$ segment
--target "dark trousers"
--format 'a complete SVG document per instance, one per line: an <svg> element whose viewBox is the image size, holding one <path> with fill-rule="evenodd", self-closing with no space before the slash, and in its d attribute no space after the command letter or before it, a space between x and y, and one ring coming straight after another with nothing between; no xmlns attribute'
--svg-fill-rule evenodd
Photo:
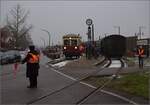
<svg viewBox="0 0 150 105"><path fill-rule="evenodd" d="M139 68L143 68L143 57L139 57Z"/></svg>
<svg viewBox="0 0 150 105"><path fill-rule="evenodd" d="M33 77L29 77L30 85L32 87L37 86L37 76L31 76Z"/></svg>

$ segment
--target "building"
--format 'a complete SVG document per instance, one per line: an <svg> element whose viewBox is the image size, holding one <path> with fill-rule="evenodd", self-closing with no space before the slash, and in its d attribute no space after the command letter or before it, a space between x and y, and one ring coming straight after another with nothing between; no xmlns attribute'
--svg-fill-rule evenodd
<svg viewBox="0 0 150 105"><path fill-rule="evenodd" d="M137 41L138 37L136 36L129 36L131 37L126 37L126 55L129 56L134 56L136 52L137 46Z"/></svg>

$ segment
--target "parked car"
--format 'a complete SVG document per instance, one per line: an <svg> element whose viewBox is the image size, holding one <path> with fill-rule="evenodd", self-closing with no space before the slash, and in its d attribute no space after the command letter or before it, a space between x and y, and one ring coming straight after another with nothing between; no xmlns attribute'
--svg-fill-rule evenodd
<svg viewBox="0 0 150 105"><path fill-rule="evenodd" d="M20 62L21 60L21 56L19 52L20 51L10 50L12 51L8 51L4 53L3 54L0 59L0 63L1 65L6 64L15 63L16 62Z"/></svg>
<svg viewBox="0 0 150 105"><path fill-rule="evenodd" d="M21 60L23 60L26 56L28 52L26 51L21 51L19 52L21 56Z"/></svg>

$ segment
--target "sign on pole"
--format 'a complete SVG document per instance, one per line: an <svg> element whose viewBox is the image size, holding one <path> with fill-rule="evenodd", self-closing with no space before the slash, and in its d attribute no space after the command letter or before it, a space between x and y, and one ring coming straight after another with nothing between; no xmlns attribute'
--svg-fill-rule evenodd
<svg viewBox="0 0 150 105"><path fill-rule="evenodd" d="M87 18L86 23L88 26L92 25L92 19L88 19Z"/></svg>
<svg viewBox="0 0 150 105"><path fill-rule="evenodd" d="M137 43L137 45L148 45L148 40L138 40Z"/></svg>

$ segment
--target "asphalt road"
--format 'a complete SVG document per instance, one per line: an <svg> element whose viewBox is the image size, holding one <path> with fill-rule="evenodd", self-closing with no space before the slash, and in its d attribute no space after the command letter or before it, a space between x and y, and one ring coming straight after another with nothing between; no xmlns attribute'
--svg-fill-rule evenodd
<svg viewBox="0 0 150 105"><path fill-rule="evenodd" d="M38 78L38 88L36 89L30 89L26 88L28 84L28 80L25 75L25 71L26 67L27 66L19 64L19 68L14 74L13 69L13 65L8 65L1 67L1 77L0 75L1 81L1 103L4 104L26 104L31 102L35 100L37 100L31 104L75 104L80 100L86 96L92 91L95 89L86 85L79 83L63 90L46 97L42 98L40 97L42 97L53 92L62 88L74 82L76 80L69 78L61 73L56 72L53 68L47 67L46 63L49 59L42 55L41 57L39 77ZM83 103L90 104L128 104L130 103L126 101L114 96L99 91ZM36 99L41 99L39 100Z"/></svg>

